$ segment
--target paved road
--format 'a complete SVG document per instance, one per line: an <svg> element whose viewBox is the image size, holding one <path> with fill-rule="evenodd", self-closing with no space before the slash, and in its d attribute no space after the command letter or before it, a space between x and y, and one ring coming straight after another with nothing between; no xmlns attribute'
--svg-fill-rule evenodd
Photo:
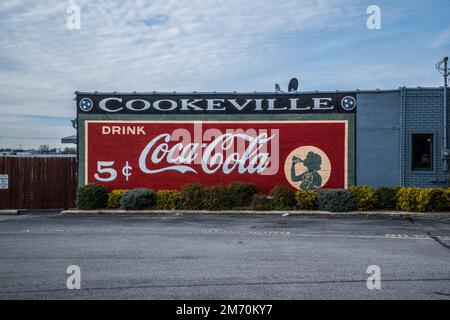
<svg viewBox="0 0 450 320"><path fill-rule="evenodd" d="M355 217L351 218L281 216L196 216L169 217L127 216L80 216L30 214L19 216L0 216L0 299L46 299L51 298L76 299L301 299L450 299L450 219L409 221L404 219ZM81 290L66 290L66 267L77 264L81 269ZM381 268L382 290L368 290L366 286L368 265L377 265Z"/></svg>

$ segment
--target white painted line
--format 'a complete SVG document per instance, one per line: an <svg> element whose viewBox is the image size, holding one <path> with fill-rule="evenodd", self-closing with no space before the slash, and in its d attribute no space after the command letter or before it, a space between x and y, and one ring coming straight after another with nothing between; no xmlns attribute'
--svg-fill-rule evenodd
<svg viewBox="0 0 450 320"><path fill-rule="evenodd" d="M285 235L301 237L309 237L332 238L350 238L373 239L383 239L406 240L434 240L426 235L416 235L412 236L397 234L375 235L362 235L340 234L301 234L288 232L268 231L234 230L222 230L218 229L216 230L208 230L202 231L202 233L209 234L233 234L240 235L238 234L246 235L244 234L257 235Z"/></svg>

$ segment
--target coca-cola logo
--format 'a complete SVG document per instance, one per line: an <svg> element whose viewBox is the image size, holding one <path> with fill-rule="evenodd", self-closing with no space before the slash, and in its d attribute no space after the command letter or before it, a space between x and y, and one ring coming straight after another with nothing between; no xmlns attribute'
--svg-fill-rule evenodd
<svg viewBox="0 0 450 320"><path fill-rule="evenodd" d="M139 160L139 167L142 172L148 174L155 174L170 171L175 171L184 174L189 172L198 174L200 169L206 174L214 174L218 172L229 174L233 172L263 175L275 174L278 170L278 148L277 129L270 133L253 130L244 133L236 132L217 133L217 129L210 133L207 129L202 136L202 141L191 141L191 134L187 131L182 134L176 130L171 133L162 133L150 140L140 155ZM269 151L268 145L272 141Z"/></svg>

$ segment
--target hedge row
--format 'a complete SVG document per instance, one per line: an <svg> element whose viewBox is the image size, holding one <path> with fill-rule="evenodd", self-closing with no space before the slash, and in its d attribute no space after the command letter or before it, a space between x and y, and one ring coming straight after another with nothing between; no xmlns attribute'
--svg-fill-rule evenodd
<svg viewBox="0 0 450 320"><path fill-rule="evenodd" d="M90 210L108 208L112 209L139 210L153 209L162 210L173 210L177 209L186 210L214 210L243 209L252 207L252 198L257 192L257 187L253 184L236 182L226 186L222 185L209 187L199 184L188 184L179 191L173 190L162 190L155 192L149 189L117 190L113 190L108 194L105 187L93 184L79 188L77 194L76 204L79 209L86 210Z"/></svg>
<svg viewBox="0 0 450 320"><path fill-rule="evenodd" d="M298 191L296 194L297 204L297 209L306 210L343 211L341 212L351 211L396 210L410 212L433 212L450 211L450 189L430 188L420 188L404 187L390 188L382 187L377 189L367 186L355 186L345 190Z"/></svg>
<svg viewBox="0 0 450 320"><path fill-rule="evenodd" d="M313 191L309 190L295 192L290 188L279 185L275 186L268 195L258 193L256 185L247 183L236 182L229 185L207 186L199 184L188 184L179 191L173 190L162 190L155 192L149 189L115 190L108 194L104 186L94 185L89 185L79 188L77 195L77 207L84 210L91 210L104 208L134 210L156 209L161 210L238 210L242 209L263 210L316 210L338 212L382 210L394 210L418 212L443 211L450 211L450 190L433 188L424 189L414 188L381 188L375 189L368 186L355 186L348 189L324 190Z"/></svg>

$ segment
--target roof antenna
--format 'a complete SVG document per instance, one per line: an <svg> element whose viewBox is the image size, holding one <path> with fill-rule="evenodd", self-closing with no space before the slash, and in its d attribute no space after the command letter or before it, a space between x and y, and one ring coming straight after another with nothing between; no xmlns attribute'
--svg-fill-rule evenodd
<svg viewBox="0 0 450 320"><path fill-rule="evenodd" d="M279 84L277 82L275 85L275 91L278 93L284 93L284 91L282 91Z"/></svg>
<svg viewBox="0 0 450 320"><path fill-rule="evenodd" d="M292 78L289 83L288 88L288 92L291 93L297 93L298 88L299 86L299 82L297 78ZM275 91L278 93L286 93L285 91L281 90L281 88L279 84L277 82L275 85Z"/></svg>

